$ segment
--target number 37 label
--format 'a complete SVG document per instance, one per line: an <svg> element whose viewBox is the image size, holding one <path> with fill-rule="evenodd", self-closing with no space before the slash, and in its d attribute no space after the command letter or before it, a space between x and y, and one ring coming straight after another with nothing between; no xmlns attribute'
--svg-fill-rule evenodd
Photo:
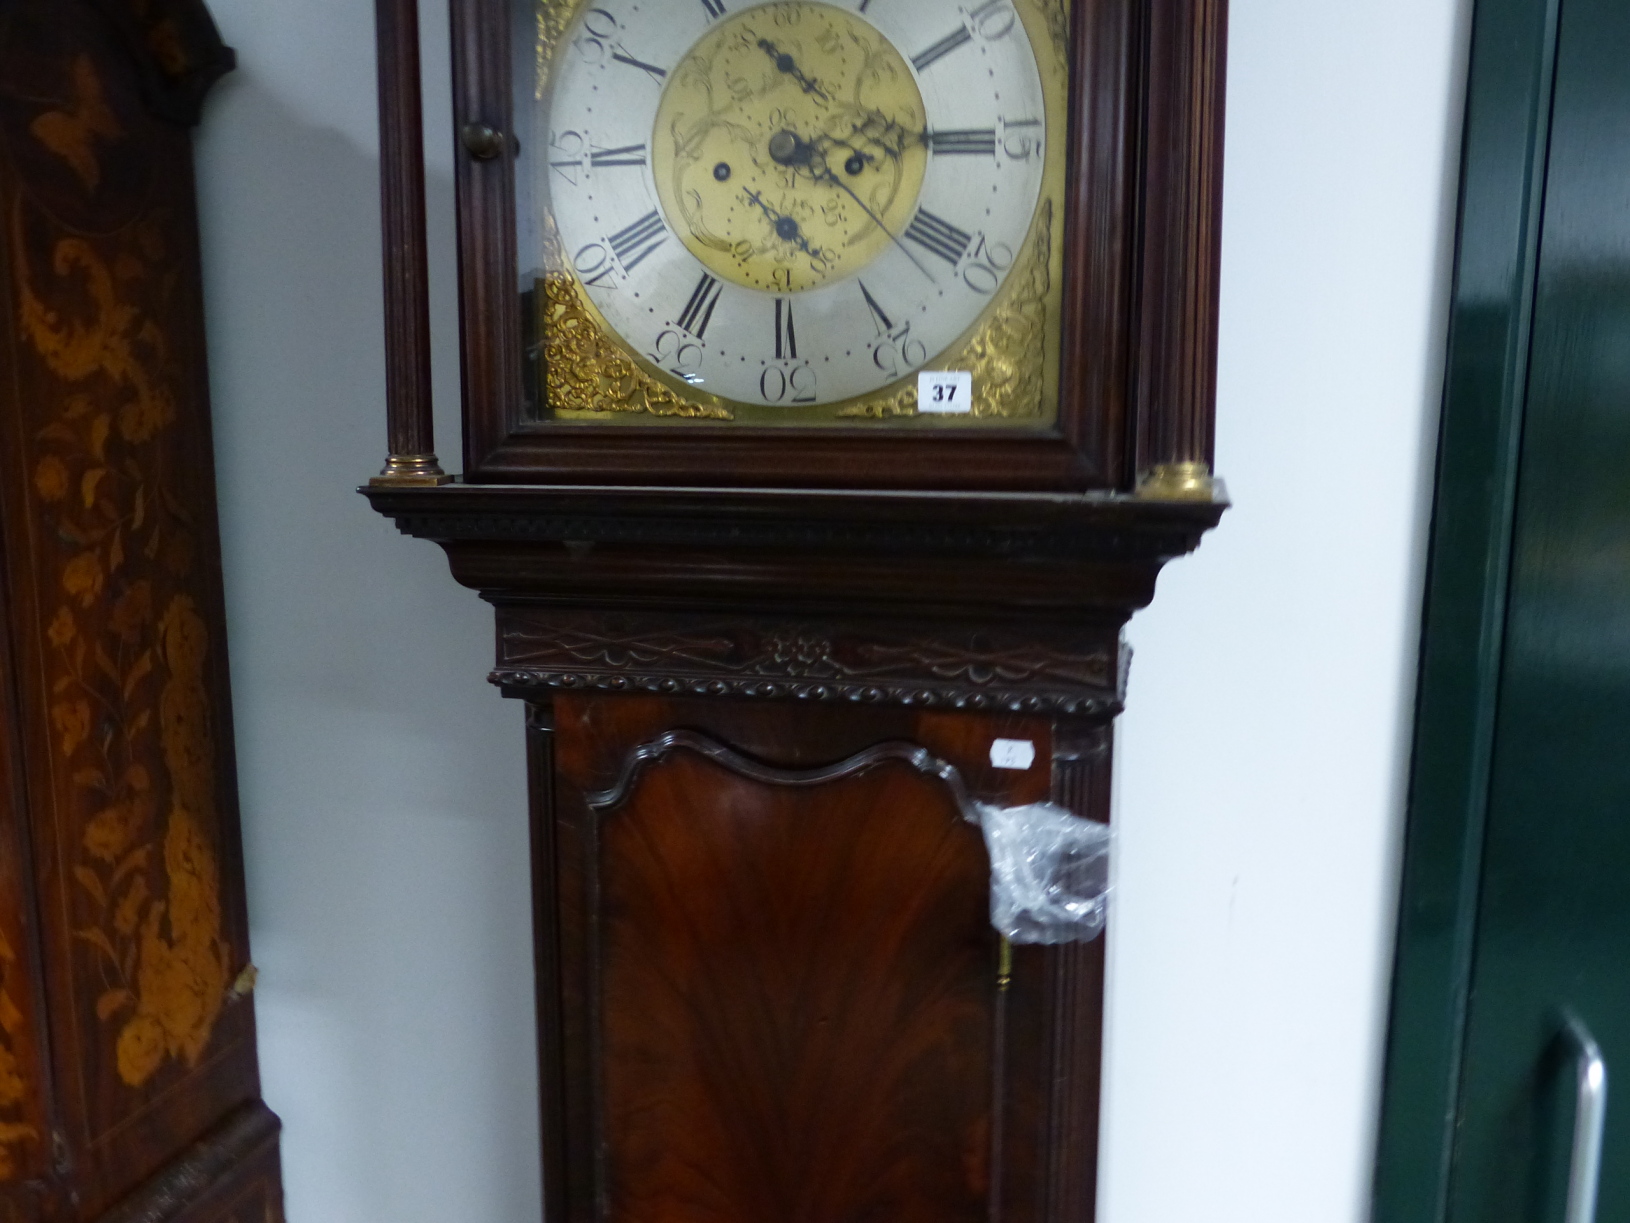
<svg viewBox="0 0 1630 1223"><path fill-rule="evenodd" d="M972 375L970 371L923 371L918 374L918 410L923 413L968 413L972 411Z"/></svg>

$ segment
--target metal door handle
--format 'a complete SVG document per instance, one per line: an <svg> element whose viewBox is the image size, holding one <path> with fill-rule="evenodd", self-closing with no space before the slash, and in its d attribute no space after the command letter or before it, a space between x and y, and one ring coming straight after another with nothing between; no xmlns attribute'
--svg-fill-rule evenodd
<svg viewBox="0 0 1630 1223"><path fill-rule="evenodd" d="M1580 1019L1570 1013L1565 1018L1563 1035L1573 1052L1577 1076L1576 1107L1568 1183L1565 1223L1595 1223L1607 1097L1607 1068L1600 1047Z"/></svg>

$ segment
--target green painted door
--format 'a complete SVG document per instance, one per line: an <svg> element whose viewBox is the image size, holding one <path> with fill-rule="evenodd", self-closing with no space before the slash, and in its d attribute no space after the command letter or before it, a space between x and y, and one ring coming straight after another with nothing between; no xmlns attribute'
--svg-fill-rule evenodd
<svg viewBox="0 0 1630 1223"><path fill-rule="evenodd" d="M1454 1223L1543 1223L1562 1218L1575 1085L1572 1055L1558 1040L1562 1014L1571 1008L1597 1038L1621 1094L1609 1103L1598 1217L1604 1223L1630 1219L1630 891L1630 4L1625 0L1564 0L1561 10L1510 568L1509 594L1495 718L1486 830L1448 1216Z"/></svg>
<svg viewBox="0 0 1630 1223"><path fill-rule="evenodd" d="M1376 1223L1562 1223L1576 1114L1576 1050L1562 1038L1566 1014L1577 1015L1605 1054L1609 1087L1597 1221L1630 1223L1630 0L1479 0L1474 29L1455 303L1423 650L1420 704L1377 1180Z"/></svg>

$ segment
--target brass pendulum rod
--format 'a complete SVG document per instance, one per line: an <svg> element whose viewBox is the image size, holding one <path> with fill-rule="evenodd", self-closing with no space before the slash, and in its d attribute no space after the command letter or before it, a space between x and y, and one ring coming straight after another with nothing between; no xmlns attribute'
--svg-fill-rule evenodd
<svg viewBox="0 0 1630 1223"><path fill-rule="evenodd" d="M369 482L373 486L435 486L450 482L434 454L434 428L431 383L428 263L419 36L417 0L376 0L384 286L385 344L389 455L384 469Z"/></svg>

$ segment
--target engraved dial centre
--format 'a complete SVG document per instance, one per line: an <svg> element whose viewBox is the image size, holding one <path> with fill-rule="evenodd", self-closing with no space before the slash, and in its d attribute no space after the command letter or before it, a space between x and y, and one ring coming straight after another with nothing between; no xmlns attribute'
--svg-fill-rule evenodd
<svg viewBox="0 0 1630 1223"><path fill-rule="evenodd" d="M813 289L862 269L895 242L913 216L928 160L923 99L907 63L885 37L860 16L813 0L784 0L750 9L717 23L694 45L670 75L658 106L652 140L652 171L664 215L691 253L719 277L745 287L784 293Z"/></svg>

